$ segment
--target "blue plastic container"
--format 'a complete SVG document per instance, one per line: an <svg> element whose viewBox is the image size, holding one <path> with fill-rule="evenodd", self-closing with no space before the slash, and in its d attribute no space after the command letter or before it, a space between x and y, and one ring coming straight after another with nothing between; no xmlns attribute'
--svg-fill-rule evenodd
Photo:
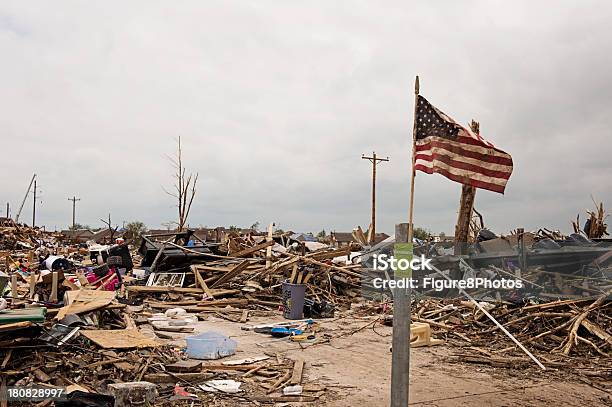
<svg viewBox="0 0 612 407"><path fill-rule="evenodd" d="M235 354L237 342L217 332L210 331L186 338L187 346L187 353L189 358L206 360L217 359Z"/></svg>

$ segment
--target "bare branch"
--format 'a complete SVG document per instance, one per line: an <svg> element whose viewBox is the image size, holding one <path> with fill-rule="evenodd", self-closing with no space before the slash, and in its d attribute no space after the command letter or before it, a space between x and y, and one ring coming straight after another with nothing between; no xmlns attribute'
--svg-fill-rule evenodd
<svg viewBox="0 0 612 407"><path fill-rule="evenodd" d="M178 230L183 230L187 224L187 220L196 192L196 187L198 176L198 174L187 173L187 169L183 166L182 153L182 148L181 137L179 136L177 140L177 152L175 157L167 157L171 163L175 171L174 177L175 179L174 189L176 192L170 192L164 189L165 192L177 200L178 217L178 221L176 222Z"/></svg>

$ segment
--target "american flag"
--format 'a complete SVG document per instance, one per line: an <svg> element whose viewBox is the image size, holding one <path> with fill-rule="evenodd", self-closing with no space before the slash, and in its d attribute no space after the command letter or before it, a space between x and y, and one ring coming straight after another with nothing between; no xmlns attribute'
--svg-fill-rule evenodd
<svg viewBox="0 0 612 407"><path fill-rule="evenodd" d="M429 174L438 173L456 182L504 194L505 187L513 169L513 164L511 156L476 134L458 124L451 118L433 106L423 97L419 95L416 110L416 144L415 169Z"/></svg>

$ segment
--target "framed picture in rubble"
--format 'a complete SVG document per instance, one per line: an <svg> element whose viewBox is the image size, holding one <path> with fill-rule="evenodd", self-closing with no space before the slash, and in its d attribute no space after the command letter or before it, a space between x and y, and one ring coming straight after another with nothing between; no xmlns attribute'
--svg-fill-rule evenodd
<svg viewBox="0 0 612 407"><path fill-rule="evenodd" d="M182 287L185 277L185 273L151 273L147 281L147 286L170 287Z"/></svg>

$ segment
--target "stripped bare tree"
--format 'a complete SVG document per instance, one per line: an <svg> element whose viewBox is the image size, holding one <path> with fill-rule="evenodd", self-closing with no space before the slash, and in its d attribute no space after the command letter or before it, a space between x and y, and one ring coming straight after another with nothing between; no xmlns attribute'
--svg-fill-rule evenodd
<svg viewBox="0 0 612 407"><path fill-rule="evenodd" d="M105 219L100 219L102 223L104 223L109 231L109 243L112 244L114 236L117 231L119 227L118 225L114 227L112 226L111 215L109 212L108 217L108 221L104 220ZM100 243L104 243L102 242L97 242Z"/></svg>
<svg viewBox="0 0 612 407"><path fill-rule="evenodd" d="M186 226L188 217L196 192L196 186L198 178L198 173L191 173L187 174L182 161L182 154L181 139L179 136L178 141L178 149L175 157L168 157L175 170L174 179L175 177L174 191L170 192L164 189L165 192L177 200L178 213L177 230L180 231L184 230Z"/></svg>

